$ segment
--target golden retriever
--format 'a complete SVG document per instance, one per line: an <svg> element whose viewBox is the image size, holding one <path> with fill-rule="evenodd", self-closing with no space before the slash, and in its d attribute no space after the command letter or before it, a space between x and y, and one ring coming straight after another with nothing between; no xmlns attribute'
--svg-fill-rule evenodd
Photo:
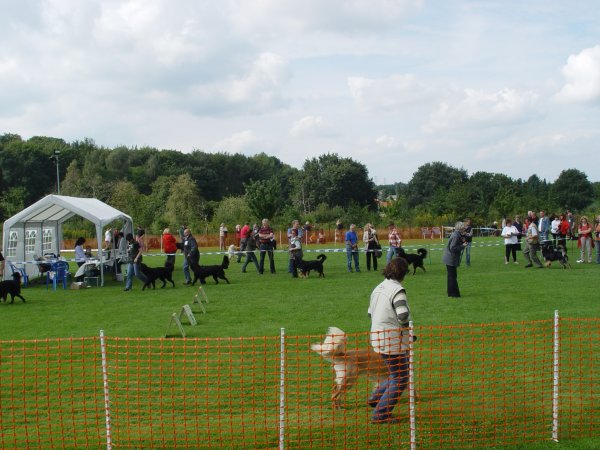
<svg viewBox="0 0 600 450"><path fill-rule="evenodd" d="M324 342L312 344L310 348L323 358L331 362L335 373L335 382L331 398L333 409L340 408L346 393L356 382L361 374L366 376L377 385L387 380L390 374L388 367L379 354L373 351L371 347L367 349L346 349L346 333L337 327L329 327Z"/></svg>

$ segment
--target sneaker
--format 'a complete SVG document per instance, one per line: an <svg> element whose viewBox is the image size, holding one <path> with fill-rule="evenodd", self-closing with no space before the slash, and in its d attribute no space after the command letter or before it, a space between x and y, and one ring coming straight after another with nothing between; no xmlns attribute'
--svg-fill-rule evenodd
<svg viewBox="0 0 600 450"><path fill-rule="evenodd" d="M584 261L580 260L575 261L578 263L582 263Z"/></svg>
<svg viewBox="0 0 600 450"><path fill-rule="evenodd" d="M517 261L513 261L515 262L513 263L518 265L520 263Z"/></svg>
<svg viewBox="0 0 600 450"><path fill-rule="evenodd" d="M510 263L507 261L505 261L505 265L508 265Z"/></svg>
<svg viewBox="0 0 600 450"><path fill-rule="evenodd" d="M530 263L526 265L525 264L524 268L529 268L533 266L534 265Z"/></svg>
<svg viewBox="0 0 600 450"><path fill-rule="evenodd" d="M130 288L124 288L123 291L129 291L132 289Z"/></svg>

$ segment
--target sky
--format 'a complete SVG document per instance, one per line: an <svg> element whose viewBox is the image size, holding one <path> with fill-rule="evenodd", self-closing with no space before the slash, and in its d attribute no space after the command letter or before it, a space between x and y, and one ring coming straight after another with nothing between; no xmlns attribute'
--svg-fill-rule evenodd
<svg viewBox="0 0 600 450"><path fill-rule="evenodd" d="M122 146L252 155L263 152L300 169L306 159L333 152L363 163L376 184L407 182L421 165L439 160L472 174L480 170L525 179L534 174L552 183L564 169L575 168L586 173L590 181L600 181L600 8L597 1L497 0L84 0L0 0L0 134L16 133L26 140L33 136L51 136L71 142L88 138L104 148Z"/></svg>

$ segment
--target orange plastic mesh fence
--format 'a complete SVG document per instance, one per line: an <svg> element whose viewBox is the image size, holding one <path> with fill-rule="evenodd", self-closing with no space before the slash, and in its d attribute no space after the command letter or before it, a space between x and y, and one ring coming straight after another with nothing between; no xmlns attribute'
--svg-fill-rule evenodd
<svg viewBox="0 0 600 450"><path fill-rule="evenodd" d="M312 343L323 341L325 336L285 336L283 388L281 393L281 336L253 338L163 339L105 338L111 441L115 448L277 448L281 442L288 448L409 448L412 422L418 448L478 448L552 439L554 368L553 320L513 323L414 328L413 363L414 383L410 384L393 411L399 424L371 424L372 409L366 404L373 385L362 374L340 399L338 408L333 407L331 399L334 375L331 363L309 349ZM107 446L101 350L99 338L0 342L0 448L101 448ZM559 324L558 439L594 437L600 433L600 319L561 319ZM362 360L352 349L369 350L369 332L346 335L347 356L338 363L343 378L350 383L352 365ZM371 370L376 366L370 355L360 368ZM409 418L409 395L415 399L413 422Z"/></svg>

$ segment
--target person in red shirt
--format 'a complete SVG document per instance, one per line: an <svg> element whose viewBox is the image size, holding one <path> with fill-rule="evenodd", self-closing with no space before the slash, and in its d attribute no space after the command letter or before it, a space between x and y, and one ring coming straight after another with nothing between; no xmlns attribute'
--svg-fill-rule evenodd
<svg viewBox="0 0 600 450"><path fill-rule="evenodd" d="M177 250L177 243L175 237L171 233L169 228L165 228L163 232L162 239L162 244L163 252L167 254L167 258L165 264L169 263L174 266L175 260L175 254Z"/></svg>
<svg viewBox="0 0 600 450"><path fill-rule="evenodd" d="M240 263L242 256L246 250L246 246L249 239L251 235L251 230L249 226L249 222L245 222L244 226L240 230L240 235L239 250L237 258L237 263Z"/></svg>
<svg viewBox="0 0 600 450"><path fill-rule="evenodd" d="M565 253L567 250L566 241L568 236L570 232L571 226L566 217L564 214L561 214L560 217L559 234L559 238L558 243L564 247Z"/></svg>

